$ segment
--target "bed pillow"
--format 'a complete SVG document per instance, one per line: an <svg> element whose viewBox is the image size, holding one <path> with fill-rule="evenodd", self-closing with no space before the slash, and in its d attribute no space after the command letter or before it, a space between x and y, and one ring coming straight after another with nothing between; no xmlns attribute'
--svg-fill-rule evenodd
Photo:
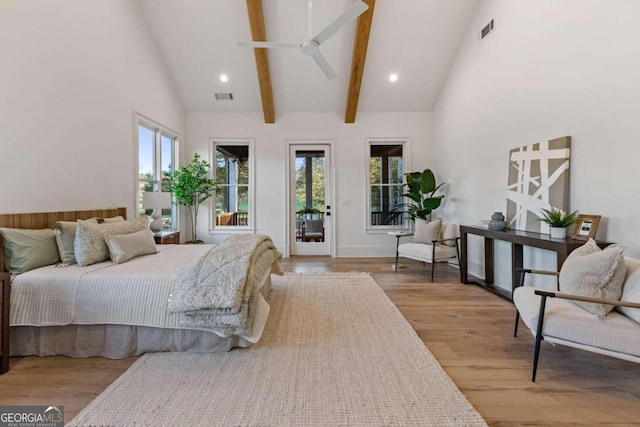
<svg viewBox="0 0 640 427"><path fill-rule="evenodd" d="M0 232L4 241L4 257L5 267L10 273L14 275L45 266L55 264L60 260L53 230L47 229L38 230L6 228L0 228Z"/></svg>
<svg viewBox="0 0 640 427"><path fill-rule="evenodd" d="M76 263L76 260L74 250L74 244L77 226L77 221L57 221L52 227L56 234L56 242L61 262L68 265ZM86 220L97 223L102 222L109 223L126 221L122 216L113 217L113 218L93 218Z"/></svg>
<svg viewBox="0 0 640 427"><path fill-rule="evenodd" d="M440 240L440 232L442 223L440 219L433 221L429 222L425 220L419 218L415 218L415 229L413 237L413 243L422 243L431 245L433 240Z"/></svg>
<svg viewBox="0 0 640 427"><path fill-rule="evenodd" d="M122 263L138 256L150 254L154 254L158 252L156 244L151 230L147 228L140 231L124 235L106 235L105 240L108 247L109 255L112 261L117 264Z"/></svg>
<svg viewBox="0 0 640 427"><path fill-rule="evenodd" d="M571 294L613 300L620 300L626 272L626 268L623 255L624 247L619 245L609 245L602 251L593 239L589 239L586 243L575 250L567 257L560 271L559 280L560 291ZM573 302L589 312L595 314L601 319L613 309L613 305L607 305L574 301Z"/></svg>
<svg viewBox="0 0 640 427"><path fill-rule="evenodd" d="M109 259L109 251L105 239L105 235L117 235L128 234L142 230L147 228L147 218L143 216L133 220L120 222L106 223L100 223L89 221L78 220L77 223L76 237L74 243L74 251L77 264L81 267L104 261Z"/></svg>

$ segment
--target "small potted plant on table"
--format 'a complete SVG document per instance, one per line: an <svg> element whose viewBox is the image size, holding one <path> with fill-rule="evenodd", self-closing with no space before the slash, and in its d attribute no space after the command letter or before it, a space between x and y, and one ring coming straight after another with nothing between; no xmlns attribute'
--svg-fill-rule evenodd
<svg viewBox="0 0 640 427"><path fill-rule="evenodd" d="M543 217L538 220L548 223L550 227L550 236L553 238L565 238L567 234L567 227L575 223L577 219L577 211L566 214L562 211L558 209L552 208L551 210L545 209L541 209Z"/></svg>

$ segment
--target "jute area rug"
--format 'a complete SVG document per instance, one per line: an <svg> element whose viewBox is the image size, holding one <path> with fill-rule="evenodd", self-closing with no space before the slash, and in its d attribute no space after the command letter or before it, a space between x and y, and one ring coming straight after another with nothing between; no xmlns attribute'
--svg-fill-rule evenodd
<svg viewBox="0 0 640 427"><path fill-rule="evenodd" d="M273 288L269 298L271 313L262 340L251 348L215 354L183 353L155 353L145 355L73 419L69 425L228 426L409 426L486 425L483 419L456 387L402 315L370 276L363 273L329 273L325 274L288 274L284 277L273 277Z"/></svg>

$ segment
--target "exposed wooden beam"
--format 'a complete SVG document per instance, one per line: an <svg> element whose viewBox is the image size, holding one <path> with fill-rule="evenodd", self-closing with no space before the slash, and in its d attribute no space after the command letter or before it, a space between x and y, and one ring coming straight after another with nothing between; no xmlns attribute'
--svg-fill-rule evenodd
<svg viewBox="0 0 640 427"><path fill-rule="evenodd" d="M375 4L375 0L361 0L370 7L358 17L357 22L352 56L351 71L345 115L345 123L354 123L355 121L366 57L369 37Z"/></svg>
<svg viewBox="0 0 640 427"><path fill-rule="evenodd" d="M275 112L270 71L268 49L262 48L254 48L254 53L262 102L265 123L275 123ZM266 41L266 34L262 4L262 0L246 0L248 14L252 38L253 41Z"/></svg>

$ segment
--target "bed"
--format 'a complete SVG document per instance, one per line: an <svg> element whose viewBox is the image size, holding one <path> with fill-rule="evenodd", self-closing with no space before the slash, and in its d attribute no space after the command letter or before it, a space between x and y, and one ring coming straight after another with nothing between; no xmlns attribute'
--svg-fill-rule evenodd
<svg viewBox="0 0 640 427"><path fill-rule="evenodd" d="M270 273L279 273L279 254L268 238L262 238L260 255L245 248L250 240L257 239L245 234L220 245L157 245L157 253L139 256L118 264L108 260L81 267L77 265L49 265L21 273L12 279L10 340L12 356L40 355L66 355L74 357L101 356L116 359L150 352L171 351L222 352L237 347L247 347L259 339L269 313L266 297L270 289ZM219 323L219 318L238 317L225 309L191 303L212 293L210 288L195 287L199 295L187 294L193 291L192 276L213 277L217 286L230 277L242 274L234 270L236 253L252 263L246 274L247 282L255 283L241 292L242 301L254 301L248 310L251 317L250 329L241 331ZM37 230L49 228L58 221L69 221L126 216L126 208L98 210L0 215L0 227ZM200 268L205 268L212 255L224 258L214 273L201 274ZM0 271L5 271L4 244L0 233ZM262 266L253 268L254 262Z"/></svg>

